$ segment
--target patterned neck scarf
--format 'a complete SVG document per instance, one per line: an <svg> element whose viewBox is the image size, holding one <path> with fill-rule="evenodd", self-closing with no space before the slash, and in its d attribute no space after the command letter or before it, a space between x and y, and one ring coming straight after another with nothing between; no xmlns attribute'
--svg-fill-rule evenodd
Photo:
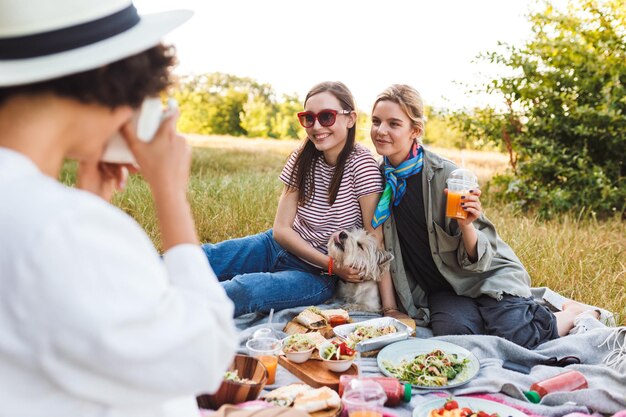
<svg viewBox="0 0 626 417"><path fill-rule="evenodd" d="M372 227L375 228L382 224L391 215L391 202L395 207L400 203L406 191L406 178L420 172L423 166L423 149L418 142L414 142L406 160L396 167L392 166L387 157L384 157L384 173L386 181L386 185L378 204L372 220Z"/></svg>

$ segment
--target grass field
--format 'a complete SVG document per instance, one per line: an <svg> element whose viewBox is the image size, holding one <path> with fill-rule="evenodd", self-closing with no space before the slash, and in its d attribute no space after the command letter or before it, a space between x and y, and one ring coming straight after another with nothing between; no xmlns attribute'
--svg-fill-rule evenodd
<svg viewBox="0 0 626 417"><path fill-rule="evenodd" d="M531 214L516 213L501 205L496 205L486 194L482 199L486 214L495 224L500 235L513 248L528 270L535 286L547 286L564 295L586 303L597 305L618 313L622 323L626 317L626 224L618 218L605 221L581 220L570 214L551 221L541 221ZM239 139L228 137L205 137L189 135L189 142L195 146L189 194L201 242L214 242L259 232L271 227L282 185L277 177L290 151L299 144L295 141L277 141L258 139ZM147 187L139 175L130 179L128 189L115 197L114 203L132 215L145 229L159 248L160 244L153 208ZM484 185L494 173L506 169L507 157L499 153L460 151L430 148L458 163L463 159L465 166L478 174L480 183ZM73 170L70 166L62 175L66 182L72 182Z"/></svg>

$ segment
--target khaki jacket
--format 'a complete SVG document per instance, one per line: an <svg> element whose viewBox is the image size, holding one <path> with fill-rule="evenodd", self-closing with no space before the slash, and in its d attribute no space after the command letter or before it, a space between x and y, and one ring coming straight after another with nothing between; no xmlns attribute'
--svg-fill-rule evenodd
<svg viewBox="0 0 626 417"><path fill-rule="evenodd" d="M530 297L530 277L513 250L499 237L492 223L482 214L473 224L477 230L478 240L477 244L478 260L472 263L469 259L456 221L445 217L445 208L446 198L443 191L450 172L457 168L454 163L425 149L422 179L424 204L428 228L430 248L436 265L441 274L451 285L457 294L474 298L485 294L500 300L503 293L524 297ZM407 313L421 326L429 325L430 317L426 293L417 285L415 279L407 274L405 270L393 213L383 226L386 249L394 254L390 269L398 301Z"/></svg>

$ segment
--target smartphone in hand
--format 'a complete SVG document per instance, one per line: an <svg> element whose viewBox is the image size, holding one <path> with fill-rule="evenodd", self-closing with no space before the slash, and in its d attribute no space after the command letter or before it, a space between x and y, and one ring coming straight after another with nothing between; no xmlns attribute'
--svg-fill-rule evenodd
<svg viewBox="0 0 626 417"><path fill-rule="evenodd" d="M176 108L177 104L175 100L170 98L168 101L168 108L164 111L160 98L146 98L139 109L135 113L132 118L131 122L139 139L145 142L151 142L160 125L162 120L171 114L171 111ZM137 165L134 157L121 133L117 132L109 141L105 150L101 158L102 162Z"/></svg>

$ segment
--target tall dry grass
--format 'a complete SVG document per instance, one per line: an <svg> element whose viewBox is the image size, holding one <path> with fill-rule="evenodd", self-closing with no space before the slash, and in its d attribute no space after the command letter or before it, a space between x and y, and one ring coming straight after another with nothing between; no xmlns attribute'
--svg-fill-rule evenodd
<svg viewBox="0 0 626 417"><path fill-rule="evenodd" d="M548 221L539 220L531 213L519 213L492 201L487 193L482 199L486 215L494 222L500 235L515 251L531 275L534 286L546 286L568 297L617 312L622 322L626 317L626 224L618 218L603 221L583 220L571 215ZM297 141L283 141L240 139L229 137L205 137L190 135L188 141L194 145L194 156L189 192L193 212L201 241L214 242L260 232L271 227L282 187L278 175L290 152L299 145ZM130 179L128 189L114 197L114 203L129 213L145 228L157 247L160 243L152 202L146 185L139 175ZM477 173L482 185L496 172L501 172L506 168L507 157L501 154L470 151L462 152L451 150L431 149ZM62 177L68 184L73 182L73 168L69 165Z"/></svg>

